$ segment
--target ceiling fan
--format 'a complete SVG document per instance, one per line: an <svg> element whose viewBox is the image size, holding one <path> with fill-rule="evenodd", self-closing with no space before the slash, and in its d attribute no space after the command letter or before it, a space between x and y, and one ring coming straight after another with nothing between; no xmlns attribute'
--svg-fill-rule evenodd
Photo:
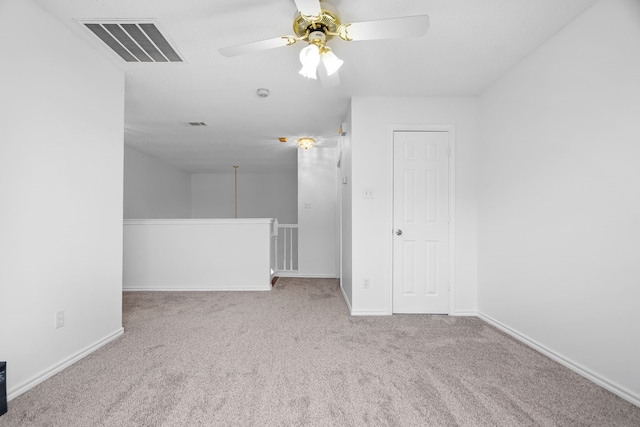
<svg viewBox="0 0 640 427"><path fill-rule="evenodd" d="M337 71L343 63L332 51L326 43L336 37L346 41L354 41L417 37L425 34L429 26L429 17L425 15L419 15L379 20L350 23L343 23L336 8L328 2L321 0L294 0L297 10L293 22L293 29L295 36L289 35L218 49L223 56L231 57L294 44L300 40L309 43L300 53L302 68L299 73L307 78L316 79L319 71L320 77L325 86L332 86L338 83ZM320 61L324 66L319 70Z"/></svg>

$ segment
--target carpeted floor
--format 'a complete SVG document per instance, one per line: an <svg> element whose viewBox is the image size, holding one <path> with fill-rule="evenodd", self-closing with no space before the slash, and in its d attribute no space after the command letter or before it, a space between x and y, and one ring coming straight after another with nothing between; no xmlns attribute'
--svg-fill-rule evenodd
<svg viewBox="0 0 640 427"><path fill-rule="evenodd" d="M476 318L420 315L397 315L385 317L350 317L335 280L280 278L272 292L148 292L124 293L123 336L10 402L8 413L0 418L1 426L285 426L312 425L359 426L363 425L438 426L640 426L640 408L634 406L509 337Z"/></svg>

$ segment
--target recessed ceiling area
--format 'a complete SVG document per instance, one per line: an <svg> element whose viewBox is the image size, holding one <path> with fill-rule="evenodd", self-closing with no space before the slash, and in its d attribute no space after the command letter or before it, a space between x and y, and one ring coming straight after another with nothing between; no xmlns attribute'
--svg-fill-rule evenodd
<svg viewBox="0 0 640 427"><path fill-rule="evenodd" d="M189 172L227 171L230 164L241 164L246 172L265 172L295 168L298 137L313 137L318 141L316 148L335 144L352 96L412 97L476 96L507 71L592 5L597 0L397 0L332 0L344 22L357 22L428 14L430 27L424 36L399 39L348 42L336 37L326 43L344 63L340 69L340 85L325 87L317 80L306 79L300 75L299 55L306 42L233 57L224 57L219 48L294 34L292 23L297 10L294 0L187 0L177 3L163 0L114 1L80 0L35 0L38 4L57 18L125 74L125 145L156 157ZM135 22L152 23L182 61L142 61L128 62L100 39L85 23L118 22L119 28L111 27L115 33L122 29L134 40L146 31ZM269 89L268 98L256 95L258 88ZM283 135L289 138L287 144L278 141ZM137 46L146 43L137 39ZM192 126L193 122L207 125Z"/></svg>

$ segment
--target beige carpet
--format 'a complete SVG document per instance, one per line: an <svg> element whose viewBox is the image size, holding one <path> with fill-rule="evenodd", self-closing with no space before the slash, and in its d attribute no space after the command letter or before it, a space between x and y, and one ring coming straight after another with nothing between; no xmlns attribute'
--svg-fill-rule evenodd
<svg viewBox="0 0 640 427"><path fill-rule="evenodd" d="M144 292L123 294L125 335L9 403L9 412L0 418L1 426L294 426L298 425L507 426L533 425L550 426L640 426L640 409L621 399L477 319L419 315L399 315L384 317L350 317L335 280L280 279L272 292Z"/></svg>

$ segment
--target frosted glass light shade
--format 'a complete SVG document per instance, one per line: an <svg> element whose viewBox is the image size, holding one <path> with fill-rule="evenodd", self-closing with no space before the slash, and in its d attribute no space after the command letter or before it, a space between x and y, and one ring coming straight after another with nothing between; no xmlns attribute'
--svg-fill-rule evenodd
<svg viewBox="0 0 640 427"><path fill-rule="evenodd" d="M320 62L320 51L318 46L314 44L310 44L301 50L299 58L302 65L302 69L298 72L306 78L317 79L316 70Z"/></svg>
<svg viewBox="0 0 640 427"><path fill-rule="evenodd" d="M326 69L328 75L334 74L342 65L344 61L340 60L332 51L327 48L327 50L322 56L322 61Z"/></svg>

